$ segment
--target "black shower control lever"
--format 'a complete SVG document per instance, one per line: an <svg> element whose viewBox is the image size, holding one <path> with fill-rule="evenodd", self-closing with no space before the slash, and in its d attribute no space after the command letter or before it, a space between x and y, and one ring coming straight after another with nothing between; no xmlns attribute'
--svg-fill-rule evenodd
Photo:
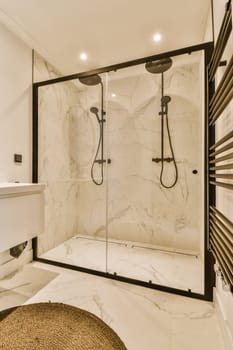
<svg viewBox="0 0 233 350"><path fill-rule="evenodd" d="M166 106L168 105L164 106L163 107L163 111L160 111L158 114L158 115L163 117L163 116L167 114L168 107Z"/></svg>
<svg viewBox="0 0 233 350"><path fill-rule="evenodd" d="M162 159L160 158L152 158L152 162L160 163L158 162L162 161ZM164 158L163 160L167 162L169 163L175 159L173 158L172 158L166 157L168 158Z"/></svg>
<svg viewBox="0 0 233 350"><path fill-rule="evenodd" d="M152 162L154 162L159 163L161 160L161 158L152 158Z"/></svg>
<svg viewBox="0 0 233 350"><path fill-rule="evenodd" d="M106 162L105 158L104 160L95 160L95 163L102 164L106 163ZM107 159L107 164L111 164L111 159Z"/></svg>

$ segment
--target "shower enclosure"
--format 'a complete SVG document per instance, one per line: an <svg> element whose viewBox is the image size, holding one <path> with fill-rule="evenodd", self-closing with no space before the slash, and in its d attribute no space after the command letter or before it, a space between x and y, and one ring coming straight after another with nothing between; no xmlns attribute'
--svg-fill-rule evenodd
<svg viewBox="0 0 233 350"><path fill-rule="evenodd" d="M45 230L34 242L35 259L46 262L104 276L189 296L206 298L206 281L209 277L206 240L206 205L207 197L205 160L206 154L206 69L210 44L203 44L198 46L179 50L89 72L34 83L34 146L33 173L34 181L46 183L45 200Z"/></svg>

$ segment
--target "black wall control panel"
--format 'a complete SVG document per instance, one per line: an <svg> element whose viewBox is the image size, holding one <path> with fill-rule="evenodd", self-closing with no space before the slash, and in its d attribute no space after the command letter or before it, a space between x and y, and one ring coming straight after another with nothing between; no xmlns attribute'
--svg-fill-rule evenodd
<svg viewBox="0 0 233 350"><path fill-rule="evenodd" d="M14 162L17 163L22 163L22 154L14 154Z"/></svg>

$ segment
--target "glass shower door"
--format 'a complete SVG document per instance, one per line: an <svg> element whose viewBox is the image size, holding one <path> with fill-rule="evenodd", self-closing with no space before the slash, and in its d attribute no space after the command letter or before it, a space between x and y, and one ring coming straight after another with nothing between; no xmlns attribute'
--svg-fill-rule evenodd
<svg viewBox="0 0 233 350"><path fill-rule="evenodd" d="M154 74L147 72L144 64L109 73L108 94L108 156L113 161L108 168L108 249L107 264L108 272L145 282L199 293L203 293L203 239L204 235L203 212L204 194L203 187L204 178L203 169L203 117L204 105L201 97L203 92L203 56L199 53L172 58L172 65L162 76L161 72ZM165 188L161 183L161 146L164 150L164 162L163 183L169 187L174 181L176 174L170 145L165 116L163 127L164 136L162 141L162 108L161 104L162 91L166 97L163 114L168 108L169 128L170 136L178 170L178 180L173 188Z"/></svg>
<svg viewBox="0 0 233 350"><path fill-rule="evenodd" d="M104 74L97 79L96 84L87 84L83 81L76 80L39 87L39 109L38 122L39 148L38 181L46 184L45 197L45 227L44 234L39 237L39 254L41 258L81 267L106 272L106 163L101 163L102 156L105 157L105 153L101 154L101 144L97 152L98 145L104 141L101 136L103 123L100 123L102 108L105 109L105 103L102 107L102 86L106 83Z"/></svg>
<svg viewBox="0 0 233 350"><path fill-rule="evenodd" d="M109 74L108 118L109 156L113 161L108 171L108 269L109 273L116 273L123 276L148 282L151 278L146 269L147 262L144 258L144 251L151 252L147 248L153 239L153 211L152 190L153 180L151 176L153 165L151 159L152 151L159 143L158 132L151 121L159 107L159 97L152 99L152 95L157 88L156 84L145 77L144 66L136 66Z"/></svg>
<svg viewBox="0 0 233 350"><path fill-rule="evenodd" d="M106 272L106 165L106 149L105 145L106 129L105 117L106 109L105 101L106 74L94 76L90 78L79 80L78 85L80 90L79 97L79 103L73 112L73 125L71 125L71 130L73 143L71 147L73 151L73 163L76 167L75 174L78 184L76 213L77 217L77 234L75 238L77 248L75 249L76 261L76 265L94 270Z"/></svg>
<svg viewBox="0 0 233 350"><path fill-rule="evenodd" d="M45 231L38 239L38 251L41 258L97 271L101 271L155 284L199 293L203 293L204 239L204 105L202 98L204 94L204 62L202 53L196 52L170 58L163 76L161 70L163 65L160 61L152 70L143 64L92 77L89 81L78 80L56 83L39 87L38 154L38 181L46 184L45 197ZM174 159L178 170L178 180L174 187L170 186L176 177ZM169 133L167 126L169 118Z"/></svg>

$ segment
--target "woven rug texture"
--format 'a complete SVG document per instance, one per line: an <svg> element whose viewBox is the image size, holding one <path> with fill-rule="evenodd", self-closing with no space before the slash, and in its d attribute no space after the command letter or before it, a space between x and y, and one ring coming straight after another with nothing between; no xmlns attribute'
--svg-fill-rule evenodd
<svg viewBox="0 0 233 350"><path fill-rule="evenodd" d="M102 350L127 350L125 346L117 334L106 324L100 319L91 313L81 309L68 305L60 303L36 303L17 307L0 312L0 349L9 350Z"/></svg>

